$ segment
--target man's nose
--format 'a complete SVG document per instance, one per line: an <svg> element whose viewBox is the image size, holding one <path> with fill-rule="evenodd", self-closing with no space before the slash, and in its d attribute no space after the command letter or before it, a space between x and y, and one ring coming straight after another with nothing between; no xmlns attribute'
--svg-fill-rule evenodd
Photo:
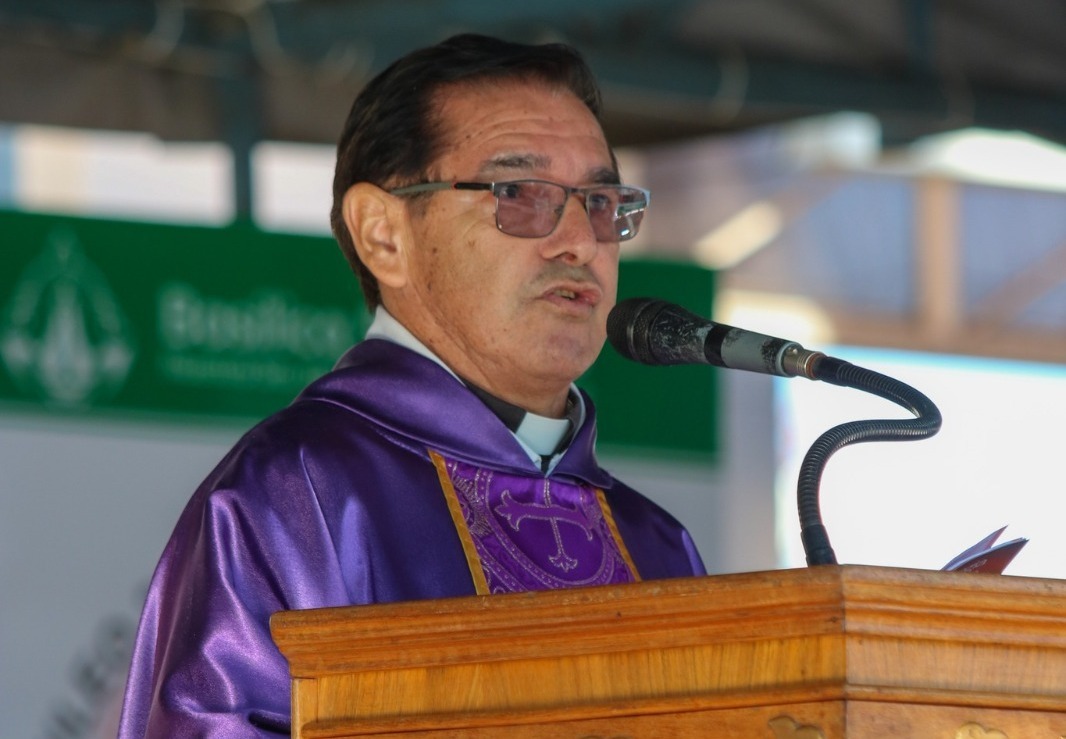
<svg viewBox="0 0 1066 739"><path fill-rule="evenodd" d="M550 258L565 257L569 263L583 264L591 260L597 252L599 245L586 207L585 196L580 193L572 193L565 203L558 227L546 241L545 257Z"/></svg>

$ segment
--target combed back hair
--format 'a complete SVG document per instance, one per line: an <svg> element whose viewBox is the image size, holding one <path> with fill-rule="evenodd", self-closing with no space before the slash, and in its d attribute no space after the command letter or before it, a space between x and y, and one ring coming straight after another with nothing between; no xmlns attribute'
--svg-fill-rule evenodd
<svg viewBox="0 0 1066 739"><path fill-rule="evenodd" d="M360 260L342 217L342 201L350 186L366 181L386 189L422 181L442 149L441 122L434 113L433 96L443 87L453 83L514 80L539 82L571 91L599 120L601 109L601 94L592 72L576 49L561 43L526 45L475 34L455 35L436 45L413 52L395 62L371 80L357 96L348 115L338 145L330 220L332 231L352 269L358 277L369 309L373 311L381 301L376 279Z"/></svg>

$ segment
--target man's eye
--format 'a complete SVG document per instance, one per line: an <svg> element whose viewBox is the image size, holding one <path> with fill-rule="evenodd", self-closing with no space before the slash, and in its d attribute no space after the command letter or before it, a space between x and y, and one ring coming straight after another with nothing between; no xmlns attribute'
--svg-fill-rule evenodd
<svg viewBox="0 0 1066 739"><path fill-rule="evenodd" d="M586 207L590 210L611 210L613 207L612 200L608 195L601 193L590 193L586 199Z"/></svg>
<svg viewBox="0 0 1066 739"><path fill-rule="evenodd" d="M519 199L522 195L522 186L518 183L509 183L500 187L498 197L510 199Z"/></svg>

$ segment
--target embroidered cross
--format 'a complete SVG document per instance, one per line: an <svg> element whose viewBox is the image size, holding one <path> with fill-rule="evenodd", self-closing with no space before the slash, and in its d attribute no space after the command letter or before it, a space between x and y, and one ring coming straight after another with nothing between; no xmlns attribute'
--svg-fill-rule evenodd
<svg viewBox="0 0 1066 739"><path fill-rule="evenodd" d="M593 523L582 511L554 505L551 498L550 487L546 482L544 490L544 503L519 503L514 500L509 489L502 492L500 505L495 509L496 513L505 518L516 532L520 524L526 518L549 521L557 547L556 553L549 557L549 562L566 573L580 564L566 552L563 545L559 523L568 523L582 529L590 542L593 538Z"/></svg>

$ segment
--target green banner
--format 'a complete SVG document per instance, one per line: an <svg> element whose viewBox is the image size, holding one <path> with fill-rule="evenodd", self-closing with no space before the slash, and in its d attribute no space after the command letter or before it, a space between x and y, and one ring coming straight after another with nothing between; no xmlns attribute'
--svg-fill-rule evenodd
<svg viewBox="0 0 1066 739"><path fill-rule="evenodd" d="M263 415L288 403L305 383L325 371L363 332L368 321L357 284L335 244L326 238L267 233L245 224L219 228L113 221L38 214L0 213L0 356L6 372L0 375L0 397L66 412L107 411L243 417Z"/></svg>
<svg viewBox="0 0 1066 739"><path fill-rule="evenodd" d="M0 398L9 408L65 414L147 415L196 421L230 419L245 423L286 405L311 380L329 370L339 356L364 335L369 320L356 279L331 238L265 232L245 223L220 228L103 220L60 215L0 212ZM627 362L608 349L579 382L594 396L601 417L601 444L671 453L696 452L705 458L717 448L713 373L706 367L649 368ZM660 295L705 316L710 313L714 275L689 265L654 262L622 262L620 296Z"/></svg>

